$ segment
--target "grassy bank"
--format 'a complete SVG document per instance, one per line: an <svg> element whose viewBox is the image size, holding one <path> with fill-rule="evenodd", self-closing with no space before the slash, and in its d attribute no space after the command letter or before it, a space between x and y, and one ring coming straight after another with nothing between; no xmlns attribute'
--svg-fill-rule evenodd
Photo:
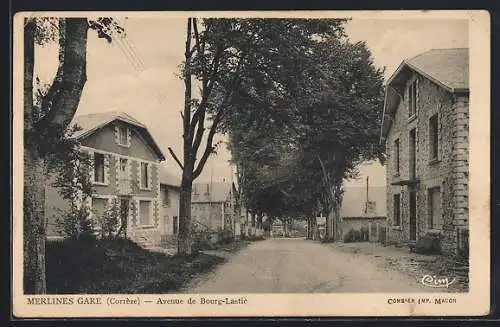
<svg viewBox="0 0 500 327"><path fill-rule="evenodd" d="M96 240L48 242L46 251L47 261L47 282L48 294L94 293L170 293L179 290L190 280L196 276L207 272L225 261L224 256L199 252L189 257L173 256L147 251L129 240L120 239L116 240ZM217 247L216 251L235 253L247 244L243 240L231 243L223 244Z"/></svg>

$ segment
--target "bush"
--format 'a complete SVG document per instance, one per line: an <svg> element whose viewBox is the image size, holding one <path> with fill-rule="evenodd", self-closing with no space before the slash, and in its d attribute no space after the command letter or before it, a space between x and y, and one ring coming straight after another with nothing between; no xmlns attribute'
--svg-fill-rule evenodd
<svg viewBox="0 0 500 327"><path fill-rule="evenodd" d="M443 237L439 234L428 233L418 240L414 247L411 248L411 250L417 253L428 254L441 254L441 237Z"/></svg>
<svg viewBox="0 0 500 327"><path fill-rule="evenodd" d="M368 233L368 228L363 227L361 230L356 230L352 228L346 233L343 239L344 243L363 242L364 242L369 240Z"/></svg>
<svg viewBox="0 0 500 327"><path fill-rule="evenodd" d="M72 204L69 210L65 211L60 210L59 216L55 220L60 233L68 239L77 239L81 237L92 238L94 237L94 224L89 218L89 213L88 209L84 206L77 207L76 205Z"/></svg>
<svg viewBox="0 0 500 327"><path fill-rule="evenodd" d="M253 241L260 241L265 240L265 237L263 236L251 235L245 236L247 235L243 235L240 237L244 240Z"/></svg>

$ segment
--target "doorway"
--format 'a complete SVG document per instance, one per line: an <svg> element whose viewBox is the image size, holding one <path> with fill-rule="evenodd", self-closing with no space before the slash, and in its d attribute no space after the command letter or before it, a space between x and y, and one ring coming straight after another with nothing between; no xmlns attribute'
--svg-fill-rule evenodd
<svg viewBox="0 0 500 327"><path fill-rule="evenodd" d="M415 190L411 190L409 194L409 237L410 241L416 241L417 235L417 222L416 201L416 192Z"/></svg>

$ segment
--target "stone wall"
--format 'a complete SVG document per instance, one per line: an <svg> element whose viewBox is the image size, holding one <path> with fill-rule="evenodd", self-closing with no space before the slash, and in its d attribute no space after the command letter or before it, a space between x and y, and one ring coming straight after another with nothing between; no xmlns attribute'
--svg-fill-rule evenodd
<svg viewBox="0 0 500 327"><path fill-rule="evenodd" d="M412 188L416 191L417 221L416 227L417 239L422 236L430 230L428 223L429 213L428 192L429 188L440 187L441 201L441 226L433 226L433 231L439 230L443 235L443 251L451 254L456 247L457 227L467 227L468 207L468 102L467 97L457 97L420 75L416 75L408 80L407 87L414 79L418 79L417 114L412 120L408 118L408 90L404 95L393 118L392 124L386 140L387 159L387 174L388 242L395 244L404 244L409 242L409 193ZM399 180L410 180L409 139L409 133L412 129L416 129L416 177L420 182L414 186L402 185L390 185ZM430 135L429 120L434 114L438 115L439 134L438 141L438 160L431 160L430 151ZM401 223L398 227L394 225L393 194L401 194ZM397 138L400 143L400 169L399 176L396 172L394 156L394 143Z"/></svg>

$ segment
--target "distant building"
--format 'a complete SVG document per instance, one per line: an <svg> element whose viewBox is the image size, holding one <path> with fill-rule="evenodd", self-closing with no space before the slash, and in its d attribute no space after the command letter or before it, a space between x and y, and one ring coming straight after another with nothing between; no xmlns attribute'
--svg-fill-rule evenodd
<svg viewBox="0 0 500 327"><path fill-rule="evenodd" d="M175 247L177 243L177 239L179 227L179 214L180 192L180 178L168 171L165 166L160 166L160 173L160 228L161 242L163 246Z"/></svg>
<svg viewBox="0 0 500 327"><path fill-rule="evenodd" d="M404 60L387 82L386 95L381 133L381 140L385 143L387 156L387 205L389 222L388 237L390 242L411 245L427 234L441 235L442 239L441 243L443 252L453 254L468 244L469 211L468 207L469 89L469 62L468 49L437 49L428 51L410 59Z"/></svg>
<svg viewBox="0 0 500 327"><path fill-rule="evenodd" d="M353 180L344 181L344 190L340 212L342 224L342 239L351 230L359 231L366 228L369 232L369 241L379 241L382 233L384 233L387 225L386 195L385 176L385 167L381 165L378 161L365 161L358 167L359 173L357 178Z"/></svg>
<svg viewBox="0 0 500 327"><path fill-rule="evenodd" d="M222 182L215 182L213 183L194 183L192 191L192 219L198 229L214 232L218 232L227 229L231 229L235 232L240 230L239 220L233 218L240 217L241 213L236 214L236 188L234 183ZM232 223L232 227L227 225Z"/></svg>

